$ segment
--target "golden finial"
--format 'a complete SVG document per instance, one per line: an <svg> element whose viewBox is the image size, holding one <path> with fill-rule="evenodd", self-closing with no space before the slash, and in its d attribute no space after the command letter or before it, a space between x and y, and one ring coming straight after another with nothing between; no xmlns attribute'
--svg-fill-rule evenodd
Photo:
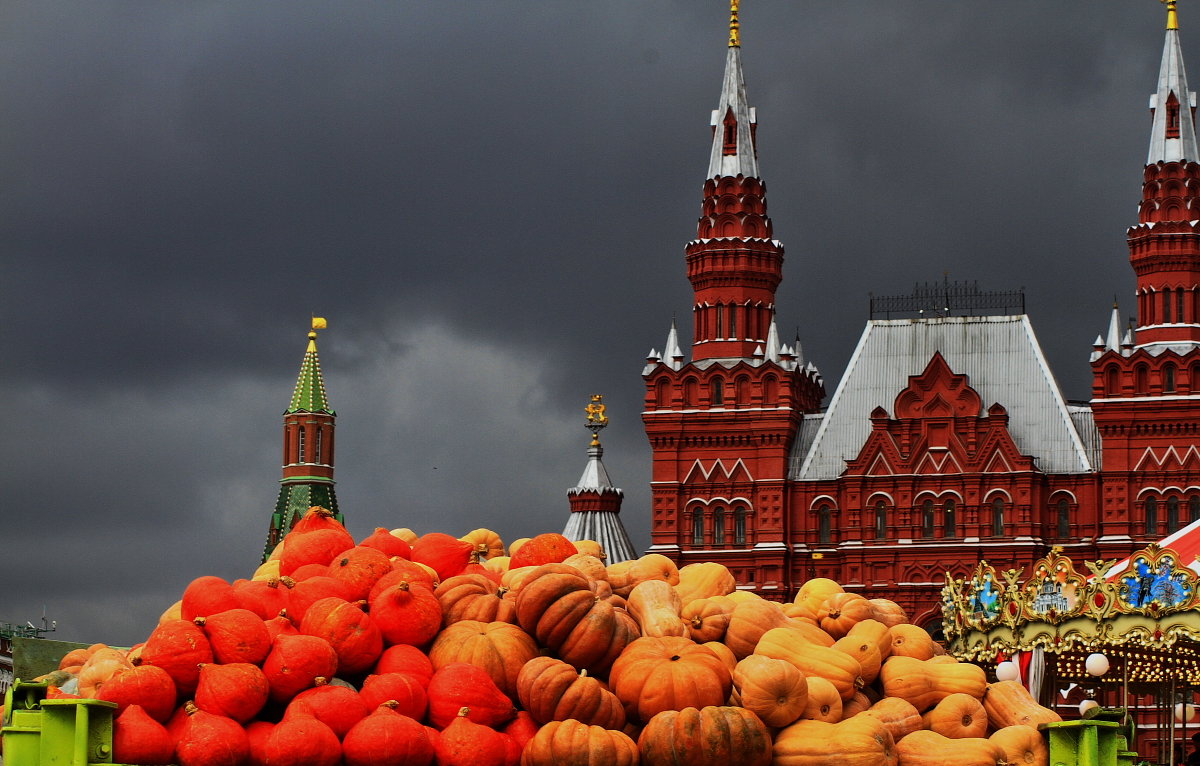
<svg viewBox="0 0 1200 766"><path fill-rule="evenodd" d="M1160 0L1167 6L1167 30L1179 30L1176 6L1176 0Z"/></svg>
<svg viewBox="0 0 1200 766"><path fill-rule="evenodd" d="M738 17L739 7L740 0L730 0L730 30L729 47L740 47L740 25Z"/></svg>
<svg viewBox="0 0 1200 766"><path fill-rule="evenodd" d="M317 337L316 330L324 330L327 326L327 320L323 317L318 317L314 315L311 319L311 329L308 335L309 342L308 351L312 352L316 351L315 341Z"/></svg>
<svg viewBox="0 0 1200 766"><path fill-rule="evenodd" d="M592 440L589 446L596 447L601 446L598 437L598 432L608 425L608 418L606 414L606 407L603 403L603 395L597 394L591 396L591 400L585 409L587 416L585 427L592 431Z"/></svg>

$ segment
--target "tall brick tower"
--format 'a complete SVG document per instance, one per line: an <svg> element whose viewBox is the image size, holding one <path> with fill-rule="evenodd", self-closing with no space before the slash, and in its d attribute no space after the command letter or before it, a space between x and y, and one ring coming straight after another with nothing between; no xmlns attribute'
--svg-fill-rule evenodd
<svg viewBox="0 0 1200 766"><path fill-rule="evenodd" d="M786 481L789 451L804 413L817 410L825 391L814 366L805 364L797 349L780 343L775 322L775 291L782 277L784 245L773 237L756 150L756 112L747 102L742 66L737 0L732 0L725 72L717 108L711 113L712 145L696 237L684 247L687 274L694 291L691 360L686 362L674 323L662 353L652 349L643 372L647 390L643 418L653 453L651 550L685 564L692 560L720 561L732 570L739 581L768 595L781 592L790 560Z"/></svg>
<svg viewBox="0 0 1200 766"><path fill-rule="evenodd" d="M272 514L264 554L264 560L300 517L312 506L321 506L333 512L338 520L342 522L334 487L334 437L336 414L328 403L317 351L317 330L326 328L325 319L317 317L313 321L306 350L291 401L283 416L283 463L281 485L276 505Z"/></svg>
<svg viewBox="0 0 1200 766"><path fill-rule="evenodd" d="M1136 276L1137 325L1123 335L1116 309L1106 337L1098 337L1091 361L1094 375L1092 410L1103 441L1102 520L1105 537L1158 536L1200 517L1200 496L1188 491L1200 483L1200 257L1200 158L1195 127L1196 94L1188 89L1174 0L1168 0L1166 36L1156 93L1151 96L1152 127L1137 224L1127 231L1131 262Z"/></svg>

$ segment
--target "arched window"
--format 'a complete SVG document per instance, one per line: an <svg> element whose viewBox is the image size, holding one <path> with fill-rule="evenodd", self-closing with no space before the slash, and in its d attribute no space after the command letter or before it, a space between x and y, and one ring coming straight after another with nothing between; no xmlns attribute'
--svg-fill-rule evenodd
<svg viewBox="0 0 1200 766"><path fill-rule="evenodd" d="M1173 393L1176 389L1176 368L1174 364L1166 364L1163 369L1163 391L1167 393Z"/></svg>
<svg viewBox="0 0 1200 766"><path fill-rule="evenodd" d="M1070 509L1069 502L1065 497L1058 500L1056 507L1057 515L1057 536L1060 538L1068 538L1070 535Z"/></svg>
<svg viewBox="0 0 1200 766"><path fill-rule="evenodd" d="M736 339L737 335L738 315L739 307L736 303L729 306L728 331L728 337L731 339Z"/></svg>
<svg viewBox="0 0 1200 766"><path fill-rule="evenodd" d="M1162 291L1162 323L1170 323L1172 315L1171 308L1171 290L1167 288Z"/></svg>
<svg viewBox="0 0 1200 766"><path fill-rule="evenodd" d="M710 383L710 402L712 406L724 406L724 381L720 378L715 378Z"/></svg>
<svg viewBox="0 0 1200 766"><path fill-rule="evenodd" d="M1167 529L1168 533L1173 532L1178 530L1180 526L1179 499L1177 496L1172 496L1167 499Z"/></svg>
<svg viewBox="0 0 1200 766"><path fill-rule="evenodd" d="M934 518L934 503L932 499L926 499L922 505L922 537L927 538L932 538L934 534L935 521Z"/></svg>
<svg viewBox="0 0 1200 766"><path fill-rule="evenodd" d="M1184 292L1182 287L1176 288L1176 323L1184 323Z"/></svg>
<svg viewBox="0 0 1200 766"><path fill-rule="evenodd" d="M316 429L314 444L314 457L313 462L318 464L322 462L322 438L323 432L319 425Z"/></svg>
<svg viewBox="0 0 1200 766"><path fill-rule="evenodd" d="M884 540L887 536L887 503L882 499L878 499L875 505L875 538L878 540Z"/></svg>
<svg viewBox="0 0 1200 766"><path fill-rule="evenodd" d="M1157 499L1153 497L1148 497L1145 501L1144 507L1145 513L1145 534L1150 535L1158 534L1158 524Z"/></svg>
<svg viewBox="0 0 1200 766"><path fill-rule="evenodd" d="M1135 385L1136 393L1140 394L1144 394L1148 393L1149 383L1148 366L1144 364L1139 364L1135 369Z"/></svg>
<svg viewBox="0 0 1200 766"><path fill-rule="evenodd" d="M684 382L684 404L688 406L694 406L698 404L699 394L699 387L696 378L689 377Z"/></svg>
<svg viewBox="0 0 1200 766"><path fill-rule="evenodd" d="M1119 393L1119 368L1115 365L1109 365L1105 372L1105 392L1110 396Z"/></svg>
<svg viewBox="0 0 1200 766"><path fill-rule="evenodd" d="M724 337L724 308L723 304L717 304L715 308L715 337L719 339Z"/></svg>
<svg viewBox="0 0 1200 766"><path fill-rule="evenodd" d="M818 520L818 542L822 544L830 544L832 541L831 516L831 510L830 506L826 504L822 504L817 508Z"/></svg>
<svg viewBox="0 0 1200 766"><path fill-rule="evenodd" d="M749 404L751 396L750 389L750 382L748 376L739 376L735 382L735 390L734 394L737 404L742 405Z"/></svg>
<svg viewBox="0 0 1200 766"><path fill-rule="evenodd" d="M714 545L723 545L725 542L725 510L721 507L716 507L713 512L713 541Z"/></svg>
<svg viewBox="0 0 1200 766"><path fill-rule="evenodd" d="M952 538L957 536L956 512L956 505L954 500L948 498L943 505L943 536L947 538Z"/></svg>
<svg viewBox="0 0 1200 766"><path fill-rule="evenodd" d="M735 544L746 544L746 508L739 506L734 510L734 540Z"/></svg>
<svg viewBox="0 0 1200 766"><path fill-rule="evenodd" d="M656 384L656 400L657 406L661 408L669 406L670 402L670 381L665 377L659 380Z"/></svg>
<svg viewBox="0 0 1200 766"><path fill-rule="evenodd" d="M702 509L696 508L692 514L692 545L704 545L704 515Z"/></svg>
<svg viewBox="0 0 1200 766"><path fill-rule="evenodd" d="M303 426L299 426L298 433L298 443L297 462L301 463L305 462L305 456L306 428Z"/></svg>
<svg viewBox="0 0 1200 766"><path fill-rule="evenodd" d="M991 504L991 532L992 536L999 537L1005 535L1005 505L1003 497L996 497Z"/></svg>

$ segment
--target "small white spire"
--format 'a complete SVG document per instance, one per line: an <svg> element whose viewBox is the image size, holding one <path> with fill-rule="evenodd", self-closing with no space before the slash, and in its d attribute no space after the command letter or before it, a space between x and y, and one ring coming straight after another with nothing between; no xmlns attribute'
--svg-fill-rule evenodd
<svg viewBox="0 0 1200 766"><path fill-rule="evenodd" d="M1171 2L1157 90L1150 98L1150 107L1153 112L1152 132L1147 164L1185 160L1200 161L1192 109L1196 104L1196 94L1188 89L1183 56L1181 49L1174 6Z"/></svg>
<svg viewBox="0 0 1200 766"><path fill-rule="evenodd" d="M648 360L657 361L661 360L661 357L656 349L652 347L646 358Z"/></svg>
<svg viewBox="0 0 1200 766"><path fill-rule="evenodd" d="M1133 338L1133 334L1132 329L1127 329L1122 339L1122 347L1132 347L1134 343Z"/></svg>
<svg viewBox="0 0 1200 766"><path fill-rule="evenodd" d="M779 362L780 346L779 337L776 323L773 317L769 326L766 344L765 355L768 361Z"/></svg>
<svg viewBox="0 0 1200 766"><path fill-rule="evenodd" d="M1121 325L1118 304L1114 301L1106 340L1104 346L1106 350L1119 350L1120 346L1121 332ZM1099 346L1099 337L1097 344Z"/></svg>
<svg viewBox="0 0 1200 766"><path fill-rule="evenodd" d="M682 366L683 354L678 341L678 333L676 323L673 318L671 325L663 352L663 360L677 371Z"/></svg>

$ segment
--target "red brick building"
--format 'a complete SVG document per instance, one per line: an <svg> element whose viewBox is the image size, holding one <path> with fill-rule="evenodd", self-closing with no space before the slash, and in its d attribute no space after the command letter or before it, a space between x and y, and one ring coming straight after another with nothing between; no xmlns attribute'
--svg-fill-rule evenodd
<svg viewBox="0 0 1200 766"><path fill-rule="evenodd" d="M815 366L804 359L799 342L782 343L776 329L775 291L783 276L784 246L775 239L755 145L756 111L747 104L735 10L720 99L711 119L713 138L696 237L685 246L686 268L694 293L691 354L684 354L674 325L662 351L652 350L643 373L647 389L643 417L653 453L651 549L679 561L717 560L735 572L743 586L783 600L810 576L832 577L853 590L898 601L922 624L935 624L944 572L965 575L982 557L1001 568L1026 566L1059 544L1075 559L1121 557L1200 516L1200 159L1193 120L1195 97L1188 87L1171 3L1137 223L1128 232L1131 263L1137 277L1137 327L1121 328L1115 306L1109 326L1092 348L1093 399L1086 405L1067 403L1045 359L1019 293L986 293L966 284L929 284L910 295L873 301L871 317L836 389L828 392Z"/></svg>

